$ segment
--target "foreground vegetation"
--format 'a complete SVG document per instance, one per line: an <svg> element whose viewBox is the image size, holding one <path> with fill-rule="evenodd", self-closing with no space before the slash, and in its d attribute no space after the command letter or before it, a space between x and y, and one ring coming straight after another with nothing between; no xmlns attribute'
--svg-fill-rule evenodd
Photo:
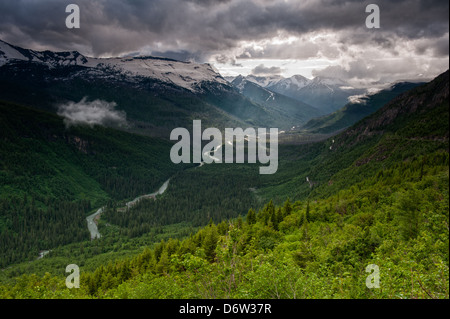
<svg viewBox="0 0 450 319"><path fill-rule="evenodd" d="M449 197L448 153L437 152L425 157L421 156L392 168L380 171L374 176L323 200L286 202L280 207L270 202L257 212L250 209L245 219L239 218L216 224L212 222L187 238L165 240L133 257L119 258L86 272L81 266L81 282L79 290L65 288L65 277L48 274L43 276L23 275L10 284L1 285L1 298L449 298L449 276L448 261L449 239L448 227ZM365 268L370 264L376 264L380 270L380 288L367 289Z"/></svg>

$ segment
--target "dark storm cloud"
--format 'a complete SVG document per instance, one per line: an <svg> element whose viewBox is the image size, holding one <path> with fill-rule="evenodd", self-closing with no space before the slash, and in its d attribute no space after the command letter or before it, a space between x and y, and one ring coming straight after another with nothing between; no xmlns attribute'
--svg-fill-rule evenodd
<svg viewBox="0 0 450 319"><path fill-rule="evenodd" d="M232 0L187 0L187 1L198 4L198 5L205 6L218 5L218 4L230 2Z"/></svg>
<svg viewBox="0 0 450 319"><path fill-rule="evenodd" d="M194 53L184 50L180 50L182 51L151 51L151 55L157 57L163 57L180 61L193 61L200 60L204 57L199 53Z"/></svg>
<svg viewBox="0 0 450 319"><path fill-rule="evenodd" d="M101 55L117 55L140 50L144 48L150 52L179 52L189 56L186 52L191 52L198 59L207 58L210 54L239 46L240 41L250 41L271 38L281 32L299 36L316 31L324 31L340 33L336 40L345 44L357 44L373 43L389 49L394 45L393 40L428 38L439 38L448 33L448 1L387 1L376 1L380 8L381 16L381 28L376 30L365 29L365 6L372 2L323 0L314 1L216 0L107 0L78 0L8 1L0 0L0 38L10 43L38 49L45 48L67 50L76 48L86 54ZM70 3L77 3L81 11L81 29L67 29L65 25L65 6ZM444 43L436 42L435 54L445 54L448 50Z"/></svg>
<svg viewBox="0 0 450 319"><path fill-rule="evenodd" d="M431 46L433 49L436 57L448 57L449 55L449 39L447 38L441 38L440 40L439 38L433 46Z"/></svg>
<svg viewBox="0 0 450 319"><path fill-rule="evenodd" d="M237 63L236 59L234 57L230 57L222 54L220 55L215 56L215 61L221 64L224 64L229 63L229 64L234 66L238 66L242 67L242 64Z"/></svg>
<svg viewBox="0 0 450 319"><path fill-rule="evenodd" d="M267 67L262 64L261 64L252 69L251 73L255 75L277 75L281 74L282 71L281 68L277 67Z"/></svg>

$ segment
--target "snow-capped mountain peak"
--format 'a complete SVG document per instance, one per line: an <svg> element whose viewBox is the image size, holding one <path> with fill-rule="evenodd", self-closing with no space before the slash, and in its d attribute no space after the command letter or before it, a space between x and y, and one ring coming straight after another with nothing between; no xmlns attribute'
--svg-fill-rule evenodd
<svg viewBox="0 0 450 319"><path fill-rule="evenodd" d="M287 96L315 107L321 110L325 113L330 113L343 106L348 102L347 98L350 96L360 94L365 90L352 88L346 81L332 76L317 76L311 80L301 75L294 75L286 79L280 75L263 77L252 75L244 77L240 77L238 82L236 79L232 82L237 88L240 82L243 88L243 79L257 84L273 92Z"/></svg>
<svg viewBox="0 0 450 319"><path fill-rule="evenodd" d="M249 81L257 84L263 87L269 87L275 84L284 79L285 78L280 75L279 75L259 76L253 75L249 75L244 78Z"/></svg>
<svg viewBox="0 0 450 319"><path fill-rule="evenodd" d="M24 49L9 44L0 40L0 66L17 61L24 61L42 63L51 68L63 65L76 65L91 68L103 69L108 68L117 70L133 76L140 76L152 78L179 86L192 91L197 91L203 82L217 82L221 84L229 85L227 81L209 64L200 64L192 62L184 62L170 59L145 56L122 58L98 58L86 57L76 51L65 52L39 51Z"/></svg>
<svg viewBox="0 0 450 319"><path fill-rule="evenodd" d="M87 58L78 52L76 51L59 52L45 51L37 51L25 49L15 46L1 40L0 41L0 66L11 62L18 61L23 61L43 63L50 67L54 67L60 65L82 65L88 62Z"/></svg>
<svg viewBox="0 0 450 319"><path fill-rule="evenodd" d="M287 79L298 86L305 86L309 84L312 81L307 78L303 76L299 75L295 75Z"/></svg>
<svg viewBox="0 0 450 319"><path fill-rule="evenodd" d="M246 79L244 76L240 75L235 78L234 79L231 83L234 87L235 87L242 93L247 83L251 81L246 80Z"/></svg>
<svg viewBox="0 0 450 319"><path fill-rule="evenodd" d="M299 90L304 87L310 84L311 80L307 79L307 78L300 75L295 75L288 78L283 78L278 81L277 82L270 85L269 87L278 90Z"/></svg>
<svg viewBox="0 0 450 319"><path fill-rule="evenodd" d="M222 84L228 84L228 82L208 64L199 64L191 62L185 62L162 58L148 57L118 58L109 58L103 59L93 58L89 58L88 62L85 66L94 67L112 67L119 68L132 75L154 78L164 82L168 82L192 91L196 90L198 85L204 82L218 82Z"/></svg>
<svg viewBox="0 0 450 319"><path fill-rule="evenodd" d="M28 58L26 57L16 49L16 48L1 40L0 41L0 66L5 64L10 60L28 60Z"/></svg>

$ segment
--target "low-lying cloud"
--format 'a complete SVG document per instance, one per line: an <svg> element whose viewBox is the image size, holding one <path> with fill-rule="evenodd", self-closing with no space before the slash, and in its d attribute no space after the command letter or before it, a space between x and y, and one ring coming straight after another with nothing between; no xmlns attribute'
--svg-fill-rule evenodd
<svg viewBox="0 0 450 319"><path fill-rule="evenodd" d="M115 110L115 107L118 105L114 102L109 102L101 100L87 101L87 97L85 97L79 102L70 102L58 105L58 109L57 114L64 117L64 122L67 126L85 124L92 126L96 125L109 126L124 126L127 124L125 111Z"/></svg>

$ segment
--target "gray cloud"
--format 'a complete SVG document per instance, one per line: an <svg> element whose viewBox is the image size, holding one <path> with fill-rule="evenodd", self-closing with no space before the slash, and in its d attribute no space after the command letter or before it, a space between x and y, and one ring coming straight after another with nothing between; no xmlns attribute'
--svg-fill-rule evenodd
<svg viewBox="0 0 450 319"><path fill-rule="evenodd" d="M430 47L434 50L433 51L435 56L438 57L447 57L448 59L449 53L449 39L444 37L443 37L439 39Z"/></svg>
<svg viewBox="0 0 450 319"><path fill-rule="evenodd" d="M275 75L280 74L282 73L282 69L278 67L266 67L262 64L261 64L252 69L251 73L255 75Z"/></svg>
<svg viewBox="0 0 450 319"><path fill-rule="evenodd" d="M214 57L215 61L220 64L224 64L228 63L234 66L238 66L242 67L242 64L238 63L237 62L235 58L233 57L228 56L223 54L221 54Z"/></svg>
<svg viewBox="0 0 450 319"><path fill-rule="evenodd" d="M180 50L182 51L151 51L151 55L154 56L159 57L163 57L177 60L182 61L195 61L203 59L201 52L200 52L195 53L184 50Z"/></svg>
<svg viewBox="0 0 450 319"><path fill-rule="evenodd" d="M126 115L124 111L115 110L116 104L115 102L109 102L101 100L87 101L86 96L79 102L70 102L58 105L58 109L57 114L64 117L64 121L67 126L82 124L86 124L90 126L96 125L109 126L122 126L126 125Z"/></svg>
<svg viewBox="0 0 450 319"><path fill-rule="evenodd" d="M227 49L237 45L240 40L256 40L274 36L280 30L299 35L318 30L341 31L359 30L364 32L366 38L358 38L359 42L376 41L389 45L389 39L393 34L406 38L439 37L448 32L448 1L377 1L381 14L381 29L377 30L374 38L365 28L365 2L351 1L319 0L314 2L293 1L231 0L137 0L133 1L105 0L81 0L77 1L81 11L81 26L79 30L67 29L64 23L66 15L65 8L73 0L48 0L40 1L0 1L0 33L4 40L18 44L31 43L68 49L76 44L97 55L106 54L117 54L127 51L134 51L145 46L153 47L158 51L170 50L175 51L211 51ZM165 48L156 48L157 43L162 43ZM350 33L346 41L353 41Z"/></svg>
<svg viewBox="0 0 450 319"><path fill-rule="evenodd" d="M115 56L138 52L142 54L152 54L180 59L193 59L199 62L209 61L213 56L217 62L237 65L236 58L297 59L322 58L339 59L346 55L357 60L368 47L378 51L381 58L387 55L396 56L407 53L421 56L448 57L449 5L448 0L419 0L401 1L377 0L381 16L381 29L369 29L365 27L366 12L365 7L369 2L357 0L278 1L266 0L77 0L81 13L81 29L69 29L65 28L65 8L73 0L44 0L40 1L24 0L10 1L0 0L0 38L13 44L37 50L77 50L86 55L97 56ZM301 40L288 44L270 43L270 39L281 35L294 36ZM319 33L333 36L325 41L310 41ZM267 40L260 51L245 44ZM402 48L401 44L407 41L414 43L413 47Z"/></svg>
<svg viewBox="0 0 450 319"><path fill-rule="evenodd" d="M398 60L371 60L369 63L361 59L350 61L347 66L336 65L330 66L320 70L313 70L312 75L317 76L336 77L345 80L356 87L370 87L376 84L382 86L395 81L428 81L448 68L448 62L441 60L434 63L418 60L411 58L403 58L400 64Z"/></svg>
<svg viewBox="0 0 450 319"><path fill-rule="evenodd" d="M326 44L320 47L317 43L310 42L306 39L301 39L292 44L287 45L283 43L279 44L275 44L269 43L265 44L263 49L255 49L253 46L243 47L243 52L235 58L240 59L246 59L251 58L255 59L259 58L263 58L294 59L305 59L317 56L320 50L323 50L328 53L327 49L331 48Z"/></svg>
<svg viewBox="0 0 450 319"><path fill-rule="evenodd" d="M193 3L194 3L198 5L204 6L219 5L217 4L227 3L231 1L232 0L186 0Z"/></svg>

